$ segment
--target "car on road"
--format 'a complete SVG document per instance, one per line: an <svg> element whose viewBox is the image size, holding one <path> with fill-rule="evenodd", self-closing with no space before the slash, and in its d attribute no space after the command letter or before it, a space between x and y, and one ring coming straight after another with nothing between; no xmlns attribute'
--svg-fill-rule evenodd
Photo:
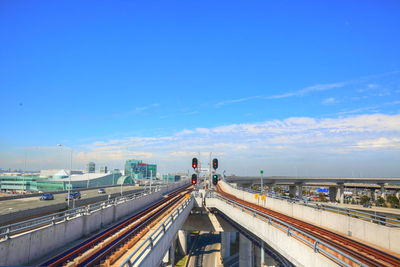
<svg viewBox="0 0 400 267"><path fill-rule="evenodd" d="M71 199L81 199L81 195L80 192L70 192L69 197ZM67 202L68 198L68 193L65 199Z"/></svg>
<svg viewBox="0 0 400 267"><path fill-rule="evenodd" d="M54 200L54 195L50 193L44 193L40 198L40 200Z"/></svg>
<svg viewBox="0 0 400 267"><path fill-rule="evenodd" d="M102 189L98 189L98 194L105 194L106 193L105 189L101 188Z"/></svg>

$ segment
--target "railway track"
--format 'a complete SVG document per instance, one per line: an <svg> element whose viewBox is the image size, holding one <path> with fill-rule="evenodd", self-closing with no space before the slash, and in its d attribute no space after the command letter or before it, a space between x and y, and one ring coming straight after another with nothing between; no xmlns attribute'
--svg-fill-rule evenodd
<svg viewBox="0 0 400 267"><path fill-rule="evenodd" d="M184 197L186 193L192 190L191 185L189 185L176 190L158 202L113 226L95 235L81 243L48 260L39 266L91 266L104 265L108 266L115 262L147 232L154 224L158 222L159 217L177 204Z"/></svg>
<svg viewBox="0 0 400 267"><path fill-rule="evenodd" d="M262 214L268 215L274 217L291 225L315 238L321 240L335 248L358 260L368 266L400 266L400 258L386 252L354 240L344 236L305 222L257 205L240 199L223 191L218 185L217 187L216 192L229 199L258 211ZM355 262L350 259L338 256L341 260L352 266L360 266L354 263ZM334 255L338 254L333 251L328 251ZM329 250L329 247L324 249Z"/></svg>

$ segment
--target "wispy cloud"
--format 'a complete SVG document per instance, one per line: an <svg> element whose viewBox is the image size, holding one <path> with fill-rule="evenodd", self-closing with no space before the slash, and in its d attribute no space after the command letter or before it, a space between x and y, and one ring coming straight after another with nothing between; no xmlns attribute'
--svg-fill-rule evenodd
<svg viewBox="0 0 400 267"><path fill-rule="evenodd" d="M269 95L260 95L250 96L234 99L230 99L221 101L215 104L215 107L220 107L226 105L235 104L249 101L259 99L281 99L293 97L303 97L309 94L317 92L321 92L330 90L350 87L349 91L350 90L354 90L355 92L362 93L373 90L378 91L370 95L373 96L388 96L391 94L391 90L387 89L381 89L382 85L377 84L375 80L384 79L389 79L387 78L394 75L398 75L400 71L391 72L380 74L361 77L347 81L332 83L312 85L298 90L290 91L281 94ZM330 104L334 102L324 102L321 104ZM360 86L366 88L359 88ZM332 100L331 98L326 101Z"/></svg>
<svg viewBox="0 0 400 267"><path fill-rule="evenodd" d="M328 105L336 103L338 101L333 97L328 98L324 99L321 103L325 105Z"/></svg>
<svg viewBox="0 0 400 267"><path fill-rule="evenodd" d="M151 109L159 107L161 105L158 103L153 103L146 106L137 107L131 110L130 110L123 112L113 114L114 117L121 117L126 116L143 113L144 112Z"/></svg>
<svg viewBox="0 0 400 267"><path fill-rule="evenodd" d="M303 96L310 93L314 92L323 91L329 90L334 88L338 88L342 87L348 83L346 82L340 82L342 83L322 84L307 87L296 91L270 96L267 98L274 99L284 98L291 97L296 97Z"/></svg>
<svg viewBox="0 0 400 267"><path fill-rule="evenodd" d="M217 103L215 106L218 107L226 105L238 103L245 102L251 100L263 98L265 98L265 96L249 96L251 97L247 97L236 99L222 101Z"/></svg>

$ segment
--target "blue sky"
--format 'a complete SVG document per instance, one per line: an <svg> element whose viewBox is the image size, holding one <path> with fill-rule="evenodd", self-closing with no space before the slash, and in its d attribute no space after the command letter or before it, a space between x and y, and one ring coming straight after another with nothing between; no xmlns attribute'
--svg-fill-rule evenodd
<svg viewBox="0 0 400 267"><path fill-rule="evenodd" d="M0 8L0 86L1 95L0 168L18 168L23 166L24 151L28 151L28 166L35 168L67 167L67 150L55 147L59 142L74 149L74 166L81 167L89 160L119 168L127 158L139 158L159 164L161 171L186 170L194 153L212 151L221 159L221 168L235 174L256 174L262 167L267 175L382 176L400 176L400 34L399 1L304 1L296 3L285 1L270 3L263 1L9 1L1 1Z"/></svg>

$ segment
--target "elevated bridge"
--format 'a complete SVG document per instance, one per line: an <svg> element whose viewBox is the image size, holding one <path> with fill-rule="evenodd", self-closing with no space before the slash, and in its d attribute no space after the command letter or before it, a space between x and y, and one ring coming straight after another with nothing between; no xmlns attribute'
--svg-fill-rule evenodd
<svg viewBox="0 0 400 267"><path fill-rule="evenodd" d="M91 265L124 266L159 266L169 264L173 265L176 247L185 254L189 252L187 233L194 230L221 232L221 245L220 254L224 263L237 260L239 266L273 266L277 259L286 266L400 266L400 221L396 218L384 217L335 207L323 206L280 198L236 186L221 180L215 190L196 190L185 181L168 186L155 189L151 192L135 194L98 203L6 226L0 227L0 265L86 266ZM239 240L239 249L238 254L231 255L231 240ZM27 252L22 254L17 251Z"/></svg>

